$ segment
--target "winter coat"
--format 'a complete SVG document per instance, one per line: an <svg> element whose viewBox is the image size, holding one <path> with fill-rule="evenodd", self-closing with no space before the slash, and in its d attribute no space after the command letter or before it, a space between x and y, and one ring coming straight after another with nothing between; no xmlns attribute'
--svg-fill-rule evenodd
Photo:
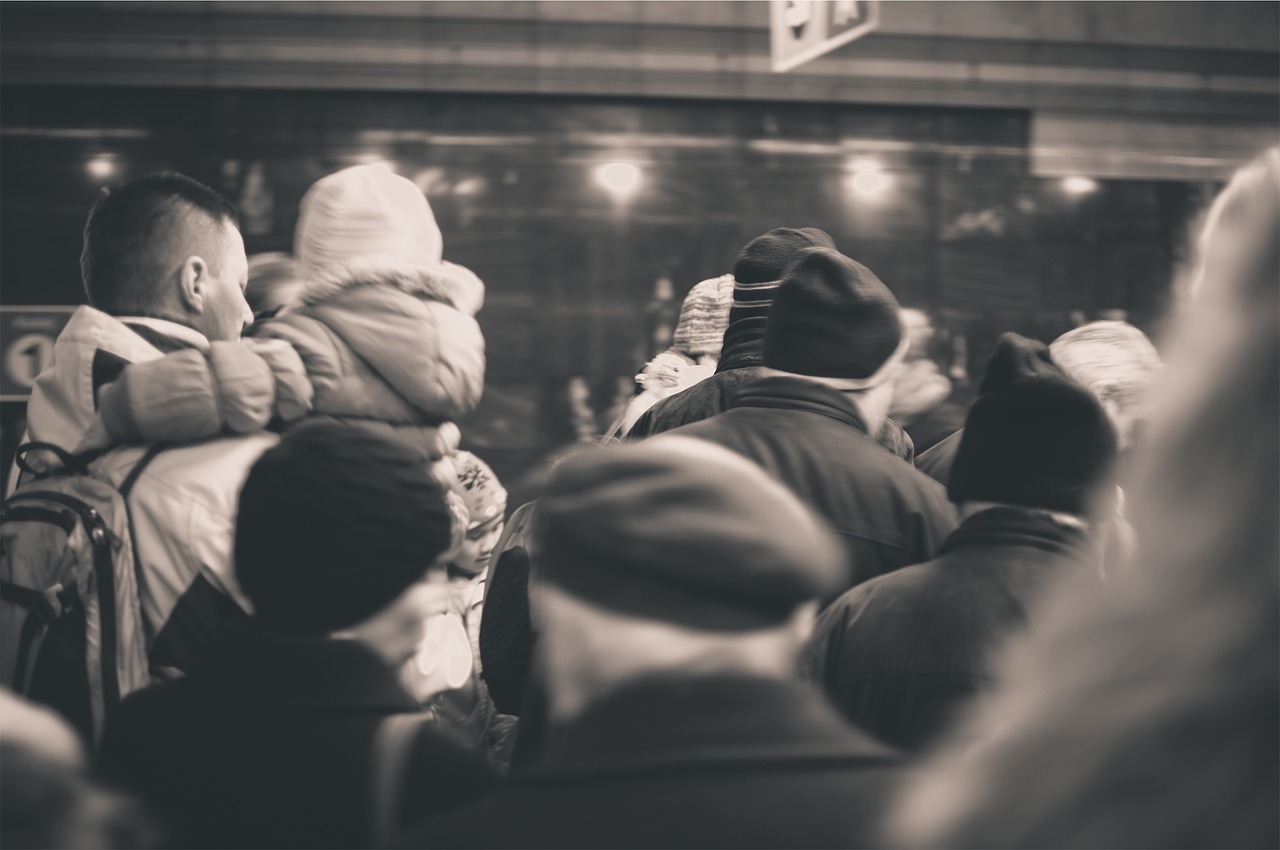
<svg viewBox="0 0 1280 850"><path fill-rule="evenodd" d="M102 416L108 435L115 441L201 438L227 431L252 431L312 414L378 421L394 425L431 427L473 411L482 395L485 365L483 336L469 310L477 309L484 285L465 268L443 263L411 274L369 271L310 285L301 299L252 329L252 339L212 344L202 359L189 353L127 369L103 400Z"/></svg>
<svg viewBox="0 0 1280 850"><path fill-rule="evenodd" d="M714 374L653 404L639 416L629 430L623 428L625 439L642 439L715 416L732 406L734 398L742 387L766 376L761 354L739 343L726 349L728 356L720 361ZM911 437L891 419L886 419L876 439L883 447L909 463L913 462L915 450Z"/></svg>
<svg viewBox="0 0 1280 850"><path fill-rule="evenodd" d="M956 715L995 683L996 654L1008 638L1027 629L1043 591L1053 582L1080 569L1090 550L1085 529L1063 523L1042 512L1000 507L971 516L946 541L936 559L896 571L853 588L822 612L801 664L807 677L822 687L848 720L893 745L910 751L920 751L951 726Z"/></svg>
<svg viewBox="0 0 1280 850"><path fill-rule="evenodd" d="M422 847L548 848L693 847L773 848L874 846L871 830L897 772L895 753L862 733L848 728L820 695L802 683L746 677L723 676L694 679L651 679L626 685L587 708L579 718L553 729L545 753L525 771L513 775L488 802L422 826L405 846Z"/></svg>
<svg viewBox="0 0 1280 850"><path fill-rule="evenodd" d="M237 496L251 465L279 438L262 432L172 447L159 453L144 470L131 493L129 505L139 566L141 605L149 633L152 672L183 671L202 653L225 622L244 618L250 606L239 590L230 564ZM203 361L210 344L196 331L164 320L112 317L87 305L76 310L55 343L52 361L35 382L29 403L27 440L49 442L74 451L97 424L97 404L103 389L131 366L159 362L171 351ZM127 476L146 449L132 445L109 453L94 466L117 485ZM36 463L51 461L40 454L30 458Z"/></svg>
<svg viewBox="0 0 1280 850"><path fill-rule="evenodd" d="M223 640L189 676L134 693L109 717L99 762L103 775L145 799L170 827L168 847L367 847L374 822L374 775L387 772L374 743L379 724L390 715L417 712L418 706L378 655L358 641L285 634L253 622L230 629ZM438 813L473 802L491 786L493 776L484 761L424 725L413 734L398 773L400 815Z"/></svg>
<svg viewBox="0 0 1280 850"><path fill-rule="evenodd" d="M885 450L868 436L865 424L852 402L838 391L817 383L790 377L768 377L746 386L738 393L730 410L709 419L673 430L671 434L706 439L750 457L814 508L846 543L853 575L849 587L893 570L931 558L957 523L954 509L941 486Z"/></svg>
<svg viewBox="0 0 1280 850"><path fill-rule="evenodd" d="M951 468L964 433L963 427L937 443L916 458L916 467L945 487L949 481Z"/></svg>

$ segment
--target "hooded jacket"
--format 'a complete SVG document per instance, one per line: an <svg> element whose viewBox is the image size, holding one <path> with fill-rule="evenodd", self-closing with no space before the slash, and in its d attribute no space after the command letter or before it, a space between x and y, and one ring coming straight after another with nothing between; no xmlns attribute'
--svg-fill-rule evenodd
<svg viewBox="0 0 1280 850"><path fill-rule="evenodd" d="M279 438L266 432L170 448L157 454L138 479L128 501L140 567L140 597L148 633L149 657L153 672L162 673L162 668L186 671L227 621L243 618L250 605L240 592L230 565L237 496L251 465ZM210 343L196 331L167 321L113 317L85 305L75 311L55 343L53 359L34 384L28 407L27 441L49 442L71 451L81 444L95 424L101 388L130 365L164 361L167 352L204 358ZM95 464L95 469L118 486L146 451L140 445L113 450ZM52 466L54 461L38 453L28 458L34 467Z"/></svg>
<svg viewBox="0 0 1280 850"><path fill-rule="evenodd" d="M483 298L483 284L466 268L443 262L426 269L345 268L343 274L309 286L301 298L251 330L253 339L211 345L203 358L186 353L128 368L102 399L102 422L111 440L198 439L226 431L251 431L313 414L372 420L392 425L430 428L473 411L482 395L485 363L483 337L473 315Z"/></svg>

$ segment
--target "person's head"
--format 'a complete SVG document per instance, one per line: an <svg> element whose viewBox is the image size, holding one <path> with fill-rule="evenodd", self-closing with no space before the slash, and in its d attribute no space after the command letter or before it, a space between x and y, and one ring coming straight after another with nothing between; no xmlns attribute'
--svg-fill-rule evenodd
<svg viewBox="0 0 1280 850"><path fill-rule="evenodd" d="M1122 449L1131 446L1135 432L1145 420L1150 387L1160 370L1161 360L1154 346L1142 331L1127 323L1115 321L1100 321L1090 323L1072 330L1057 338L1049 347L1051 358L1067 375L1090 391L1100 402L1116 428Z"/></svg>
<svg viewBox="0 0 1280 850"><path fill-rule="evenodd" d="M908 344L895 297L870 269L830 248L811 248L800 251L784 274L769 317L764 344L764 365L773 372L807 378L844 392L861 412L869 433L877 433L892 403L894 383Z"/></svg>
<svg viewBox="0 0 1280 850"><path fill-rule="evenodd" d="M666 435L637 445L592 450L572 456L554 472L539 503L535 550L541 582L532 589L531 604L542 626L539 648L546 664L553 717L566 719L615 688L654 675L696 676L735 673L776 677L789 676L811 627L817 600L848 582L846 557L840 542L792 493L747 459L712 443Z"/></svg>
<svg viewBox="0 0 1280 850"><path fill-rule="evenodd" d="M733 275L723 275L719 277L702 281L694 285L684 300L679 318L673 335L672 348L696 360L716 361L720 354L730 311L733 304L734 280Z"/></svg>
<svg viewBox="0 0 1280 850"><path fill-rule="evenodd" d="M1097 399L1065 374L1051 359L1045 344L1009 333L1002 335L968 417L948 480L948 495L954 503L994 503L1088 517L1092 498L1105 497L1118 449L1115 431Z"/></svg>
<svg viewBox="0 0 1280 850"><path fill-rule="evenodd" d="M291 430L252 466L240 495L234 545L235 576L261 622L279 630L319 636L341 633L363 639L393 665L409 657L421 638L424 615L439 612L424 609L439 597L424 590L428 571L452 551L459 529L447 500L447 488L429 474L429 459L416 448L361 425L314 419Z"/></svg>
<svg viewBox="0 0 1280 850"><path fill-rule="evenodd" d="M748 242L738 254L732 267L734 286L724 341L727 345L734 337L762 339L769 312L783 273L801 250L810 247L825 247L835 249L835 243L827 233L817 228L776 228Z"/></svg>
<svg viewBox="0 0 1280 850"><path fill-rule="evenodd" d="M478 575L488 568L496 545L503 531L507 505L507 492L489 466L473 453L459 450L452 457L469 517L465 538L450 565L466 575Z"/></svg>
<svg viewBox="0 0 1280 850"><path fill-rule="evenodd" d="M81 272L89 304L113 316L137 315L165 319L191 327L213 341L235 340L253 319L243 293L247 282L247 261L235 209L215 191L192 179L178 173L166 172L142 176L98 197L84 228Z"/></svg>
<svg viewBox="0 0 1280 850"><path fill-rule="evenodd" d="M415 291L428 290L472 316L483 304L483 284L474 275L442 261L443 245L441 232L425 195L412 181L395 174L384 164L349 167L320 179L308 189L300 203L293 252L307 285L308 298L351 282L384 282Z"/></svg>

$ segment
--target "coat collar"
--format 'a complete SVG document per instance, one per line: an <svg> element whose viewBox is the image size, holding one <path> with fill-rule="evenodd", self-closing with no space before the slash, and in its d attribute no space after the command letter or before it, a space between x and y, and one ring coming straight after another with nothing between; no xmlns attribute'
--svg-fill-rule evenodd
<svg viewBox="0 0 1280 850"><path fill-rule="evenodd" d="M237 702L302 711L328 712L338 710L398 712L418 710L417 703L379 656L358 641L280 632L253 620L245 623L228 624L220 642L189 677L193 685Z"/></svg>
<svg viewBox="0 0 1280 850"><path fill-rule="evenodd" d="M974 515L962 523L944 542L939 551L939 555L965 548L980 546L1025 546L1065 555L1086 556L1090 551L1090 537L1085 529L1067 525L1040 511L1013 507L995 507Z"/></svg>
<svg viewBox="0 0 1280 850"><path fill-rule="evenodd" d="M849 399L839 391L818 383L800 378L772 376L759 379L744 386L731 403L731 408L747 407L777 409L801 410L829 417L855 428L864 434L868 431L860 414Z"/></svg>
<svg viewBox="0 0 1280 850"><path fill-rule="evenodd" d="M119 321L159 350L166 353L185 349L208 350L211 342L197 330L169 320L140 315L118 316Z"/></svg>
<svg viewBox="0 0 1280 850"><path fill-rule="evenodd" d="M588 708L580 718L550 729L545 756L521 775L534 783L558 778L571 779L598 774L611 775L703 765L736 765L796 763L887 763L896 760L896 753L858 730L849 729L821 695L802 682L728 675L702 678L653 677L624 686Z"/></svg>
<svg viewBox="0 0 1280 850"><path fill-rule="evenodd" d="M725 333L720 357L717 364L716 373L747 367L763 365L763 346L765 321L749 317L730 324Z"/></svg>

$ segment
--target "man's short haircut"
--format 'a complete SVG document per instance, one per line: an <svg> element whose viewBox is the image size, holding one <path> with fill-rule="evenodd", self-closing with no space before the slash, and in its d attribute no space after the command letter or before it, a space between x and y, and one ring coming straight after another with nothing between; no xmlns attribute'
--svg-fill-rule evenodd
<svg viewBox="0 0 1280 850"><path fill-rule="evenodd" d="M140 177L100 196L93 206L85 226L81 264L82 277L89 303L107 312L145 311L157 298L154 262L154 241L166 234L177 216L187 213L204 214L218 224L227 221L238 227L239 223L235 208L217 192L195 180L175 172L160 172Z"/></svg>

